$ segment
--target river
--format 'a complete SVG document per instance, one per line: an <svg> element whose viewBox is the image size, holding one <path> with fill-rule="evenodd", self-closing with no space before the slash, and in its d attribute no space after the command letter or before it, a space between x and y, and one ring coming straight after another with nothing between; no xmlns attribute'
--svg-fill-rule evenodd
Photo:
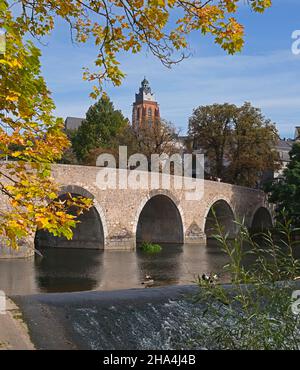
<svg viewBox="0 0 300 370"><path fill-rule="evenodd" d="M196 281L197 276L204 273L217 272L221 282L226 282L226 275L222 268L226 264L227 258L213 240L206 245L164 245L160 253L152 255L145 253L138 248L137 251L128 251L88 250L52 248L41 250L43 256L36 255L35 258L27 259L0 260L0 289L10 295L63 292L99 290L113 290L149 287L145 282L145 275L150 275L153 282L152 287L172 285L182 285L191 284Z"/></svg>

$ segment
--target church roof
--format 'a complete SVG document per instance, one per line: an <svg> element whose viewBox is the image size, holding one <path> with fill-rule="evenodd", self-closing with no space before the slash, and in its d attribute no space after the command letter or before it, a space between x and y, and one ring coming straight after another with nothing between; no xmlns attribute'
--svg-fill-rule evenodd
<svg viewBox="0 0 300 370"><path fill-rule="evenodd" d="M74 130L78 129L81 125L84 119L83 118L71 117L67 117L65 121L65 130Z"/></svg>
<svg viewBox="0 0 300 370"><path fill-rule="evenodd" d="M286 151L290 151L293 145L294 141L290 140L281 140L283 139L279 140L276 146L277 149L279 150Z"/></svg>

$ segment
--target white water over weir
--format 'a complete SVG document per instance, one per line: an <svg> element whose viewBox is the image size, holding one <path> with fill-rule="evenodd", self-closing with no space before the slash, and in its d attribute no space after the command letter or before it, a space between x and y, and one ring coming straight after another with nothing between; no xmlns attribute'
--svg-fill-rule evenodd
<svg viewBox="0 0 300 370"><path fill-rule="evenodd" d="M39 349L110 349L145 349L169 349L202 348L201 344L197 343L198 329L203 319L204 304L194 303L191 299L198 290L196 286L170 287L147 289L135 289L119 291L101 292L94 292L25 296L18 296L13 298L20 307L30 332L33 343ZM47 327L47 336L42 335L42 331Z"/></svg>

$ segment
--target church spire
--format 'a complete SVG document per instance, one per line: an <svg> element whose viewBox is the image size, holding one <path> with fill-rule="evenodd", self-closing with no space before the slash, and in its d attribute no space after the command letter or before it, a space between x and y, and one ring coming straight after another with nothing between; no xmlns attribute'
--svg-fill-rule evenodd
<svg viewBox="0 0 300 370"><path fill-rule="evenodd" d="M141 85L139 89L139 93L137 95L136 93L136 98L135 102L137 103L141 103L145 101L153 101L154 103L155 99L154 94L152 93L150 85L148 80L147 80L145 76L141 83Z"/></svg>
<svg viewBox="0 0 300 370"><path fill-rule="evenodd" d="M146 78L145 76L144 79L141 83L140 93L142 91L146 93L147 94L151 94L151 88L149 82Z"/></svg>

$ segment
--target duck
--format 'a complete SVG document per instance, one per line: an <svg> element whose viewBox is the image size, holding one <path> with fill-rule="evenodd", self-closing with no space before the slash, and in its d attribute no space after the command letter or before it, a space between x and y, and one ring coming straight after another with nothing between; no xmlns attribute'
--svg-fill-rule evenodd
<svg viewBox="0 0 300 370"><path fill-rule="evenodd" d="M155 282L154 281L153 279L149 280L146 280L141 283L143 285L151 285Z"/></svg>
<svg viewBox="0 0 300 370"><path fill-rule="evenodd" d="M218 281L219 280L219 276L217 274L213 274L212 278L214 282L215 281Z"/></svg>
<svg viewBox="0 0 300 370"><path fill-rule="evenodd" d="M154 282L153 277L152 279L151 275L147 274L145 274L145 277L144 282L143 280L141 284L144 285L152 285Z"/></svg>
<svg viewBox="0 0 300 370"><path fill-rule="evenodd" d="M202 280L205 281L209 281L210 280L210 276L208 274L204 273L203 273L201 277Z"/></svg>
<svg viewBox="0 0 300 370"><path fill-rule="evenodd" d="M210 282L208 283L213 283L219 280L219 278L217 274L209 274L203 273L201 277L202 280L205 281Z"/></svg>

